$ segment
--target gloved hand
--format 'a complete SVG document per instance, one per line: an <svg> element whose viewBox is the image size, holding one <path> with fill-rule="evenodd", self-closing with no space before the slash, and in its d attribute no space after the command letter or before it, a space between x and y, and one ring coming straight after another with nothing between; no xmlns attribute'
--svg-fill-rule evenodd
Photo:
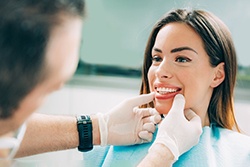
<svg viewBox="0 0 250 167"><path fill-rule="evenodd" d="M150 142L152 139L152 134L155 130L155 124L159 123L161 119L160 115L154 109L150 108L143 108L139 109L138 106L151 102L154 98L154 93L142 95L128 99L119 104L107 113L103 114L99 113L97 114L99 125L100 132L101 146L110 145L129 145L142 143L146 142Z"/></svg>
<svg viewBox="0 0 250 167"><path fill-rule="evenodd" d="M162 122L160 123L157 135L155 140L151 147L150 146L149 153L154 144L159 143L163 144L164 145L169 148L169 149L173 154L175 158L175 160L178 160L178 157L190 149L199 142L199 139L202 132L202 126L201 121L199 116L194 113L191 109L187 110L184 111L185 99L183 95L180 94L176 95L174 99L173 104L169 112Z"/></svg>

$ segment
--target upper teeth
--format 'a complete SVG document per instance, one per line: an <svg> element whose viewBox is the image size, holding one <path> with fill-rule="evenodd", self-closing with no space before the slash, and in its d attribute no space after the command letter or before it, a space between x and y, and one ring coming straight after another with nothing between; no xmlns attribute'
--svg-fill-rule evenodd
<svg viewBox="0 0 250 167"><path fill-rule="evenodd" d="M169 88L159 87L155 89L157 90L157 92L161 94L171 93L176 92L177 92L177 89Z"/></svg>

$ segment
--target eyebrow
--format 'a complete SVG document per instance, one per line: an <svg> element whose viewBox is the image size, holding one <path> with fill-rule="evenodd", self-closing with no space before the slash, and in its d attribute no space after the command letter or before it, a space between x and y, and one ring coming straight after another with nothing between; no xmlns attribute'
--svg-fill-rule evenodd
<svg viewBox="0 0 250 167"><path fill-rule="evenodd" d="M172 48L171 53L179 52L185 50L189 50L195 52L197 54L198 54L197 51L196 51L193 49L189 47L181 47L177 48L173 49Z"/></svg>
<svg viewBox="0 0 250 167"><path fill-rule="evenodd" d="M172 53L179 52L185 50L189 50L195 52L197 54L199 53L193 49L189 47L177 47L179 48L175 48L170 51ZM162 50L158 48L153 47L155 48L153 48L154 51L162 53Z"/></svg>
<svg viewBox="0 0 250 167"><path fill-rule="evenodd" d="M162 53L162 50L159 49L154 47L153 49L154 51Z"/></svg>

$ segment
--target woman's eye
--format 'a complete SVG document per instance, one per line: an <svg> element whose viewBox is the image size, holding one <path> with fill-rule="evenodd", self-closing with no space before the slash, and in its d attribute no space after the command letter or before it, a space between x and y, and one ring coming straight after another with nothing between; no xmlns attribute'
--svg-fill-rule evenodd
<svg viewBox="0 0 250 167"><path fill-rule="evenodd" d="M191 59L184 57L178 57L174 60L177 62L184 63L192 61L191 60Z"/></svg>
<svg viewBox="0 0 250 167"><path fill-rule="evenodd" d="M162 58L158 56L154 56L151 58L152 62L153 63L157 63L162 61Z"/></svg>

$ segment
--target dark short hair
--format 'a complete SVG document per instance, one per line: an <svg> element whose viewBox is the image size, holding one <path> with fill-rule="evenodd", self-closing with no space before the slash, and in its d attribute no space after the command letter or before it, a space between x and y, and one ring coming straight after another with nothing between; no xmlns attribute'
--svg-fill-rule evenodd
<svg viewBox="0 0 250 167"><path fill-rule="evenodd" d="M149 69L152 63L151 58L151 51L156 39L156 37L161 28L170 23L176 22L183 23L191 27L201 38L203 42L204 49L209 57L210 65L215 68L219 63L224 62L225 78L223 82L213 90L213 93L209 104L208 111L208 115L210 123L214 123L221 127L232 129L235 124L238 129L235 118L234 114L233 97L233 93L235 85L236 80L237 66L237 62L236 53L233 41L229 30L225 24L217 17L208 11L200 10L177 9L171 11L167 13L157 22L153 28L149 37L144 56L144 62L142 72L142 79L141 94L148 93L150 92L148 80L147 75ZM150 104L150 106L153 107L153 103Z"/></svg>
<svg viewBox="0 0 250 167"><path fill-rule="evenodd" d="M1 0L0 3L0 118L5 118L10 117L19 106L20 103L28 93L30 93L38 83L43 81L47 77L45 59L46 49L51 30L54 26L60 23L60 19L59 15L63 13L69 15L82 17L84 14L84 0Z"/></svg>

